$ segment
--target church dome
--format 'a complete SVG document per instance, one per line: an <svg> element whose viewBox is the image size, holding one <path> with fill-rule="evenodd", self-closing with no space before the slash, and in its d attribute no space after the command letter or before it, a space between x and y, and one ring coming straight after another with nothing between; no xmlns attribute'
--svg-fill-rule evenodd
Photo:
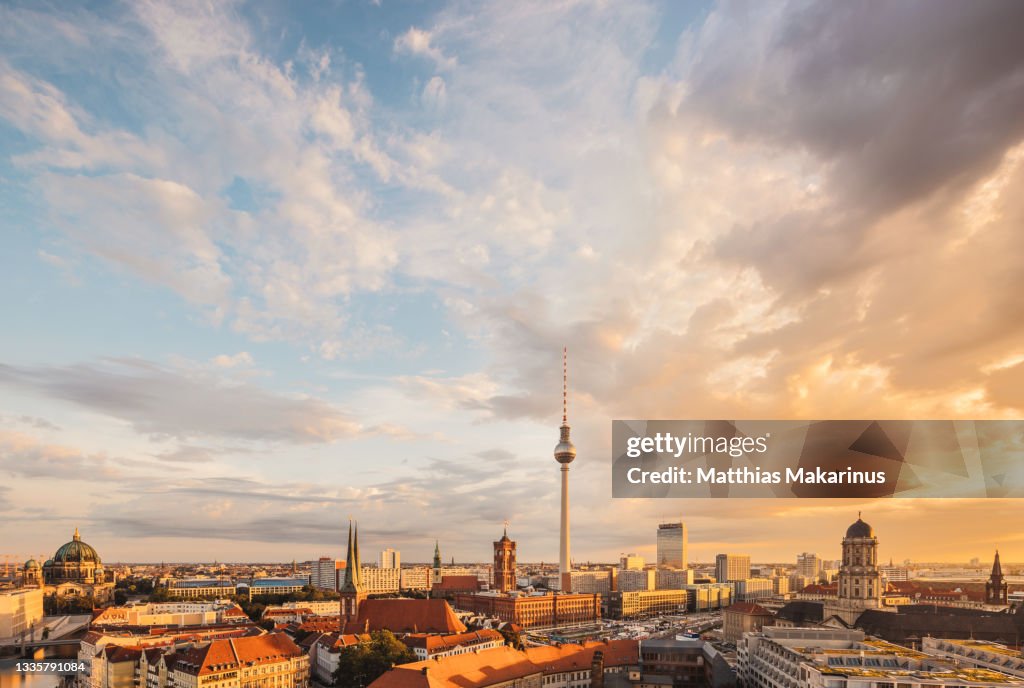
<svg viewBox="0 0 1024 688"><path fill-rule="evenodd" d="M99 564L101 560L95 549L81 540L77 527L72 540L72 541L65 544L58 549L52 560L53 564L70 563L92 563Z"/></svg>
<svg viewBox="0 0 1024 688"><path fill-rule="evenodd" d="M35 559L30 558L24 565L24 570L28 570L41 568L39 564Z"/></svg>
<svg viewBox="0 0 1024 688"><path fill-rule="evenodd" d="M859 517L858 517L857 521L850 525L846 533L846 538L869 538L874 537L873 528Z"/></svg>

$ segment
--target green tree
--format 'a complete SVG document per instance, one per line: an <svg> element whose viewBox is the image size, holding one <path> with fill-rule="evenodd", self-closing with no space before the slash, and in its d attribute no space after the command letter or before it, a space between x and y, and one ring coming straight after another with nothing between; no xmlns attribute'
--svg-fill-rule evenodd
<svg viewBox="0 0 1024 688"><path fill-rule="evenodd" d="M415 654L388 630L371 632L369 641L345 648L340 651L339 666L334 676L334 684L340 688L365 688L393 666L416 661Z"/></svg>

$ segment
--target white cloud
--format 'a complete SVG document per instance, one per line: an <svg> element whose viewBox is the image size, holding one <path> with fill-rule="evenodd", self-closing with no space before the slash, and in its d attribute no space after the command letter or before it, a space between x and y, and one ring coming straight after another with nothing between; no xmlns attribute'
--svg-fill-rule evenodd
<svg viewBox="0 0 1024 688"><path fill-rule="evenodd" d="M395 39L394 44L394 49L396 53L427 57L432 60L439 69L449 70L454 68L457 63L455 58L446 56L441 49L432 43L434 37L430 31L411 26L405 33Z"/></svg>

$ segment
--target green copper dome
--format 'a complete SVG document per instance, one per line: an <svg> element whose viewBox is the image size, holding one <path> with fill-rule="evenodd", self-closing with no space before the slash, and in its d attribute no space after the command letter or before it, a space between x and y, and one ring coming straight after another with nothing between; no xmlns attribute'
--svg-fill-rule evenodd
<svg viewBox="0 0 1024 688"><path fill-rule="evenodd" d="M34 559L29 559L24 565L24 569L27 570L40 568L39 563Z"/></svg>
<svg viewBox="0 0 1024 688"><path fill-rule="evenodd" d="M76 529L72 541L65 544L58 549L52 560L54 564L69 563L82 563L91 562L99 564L101 560L95 549L81 540L77 527Z"/></svg>

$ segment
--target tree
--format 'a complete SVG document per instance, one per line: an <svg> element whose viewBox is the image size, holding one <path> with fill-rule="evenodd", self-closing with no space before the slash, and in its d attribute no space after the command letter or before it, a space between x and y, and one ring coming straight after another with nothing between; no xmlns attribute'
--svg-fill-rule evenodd
<svg viewBox="0 0 1024 688"><path fill-rule="evenodd" d="M388 630L371 632L369 641L341 649L339 656L339 666L334 676L334 684L340 688L364 688L395 665L417 661L415 654Z"/></svg>

